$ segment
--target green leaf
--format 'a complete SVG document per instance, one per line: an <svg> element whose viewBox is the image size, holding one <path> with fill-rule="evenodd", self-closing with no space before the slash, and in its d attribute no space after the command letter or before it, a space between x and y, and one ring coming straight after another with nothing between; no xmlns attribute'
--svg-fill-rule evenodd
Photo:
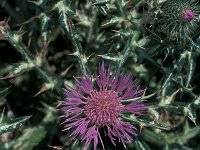
<svg viewBox="0 0 200 150"><path fill-rule="evenodd" d="M2 100L7 96L8 92L8 88L0 88L0 102Z"/></svg>
<svg viewBox="0 0 200 150"><path fill-rule="evenodd" d="M2 135L4 133L12 131L22 126L30 117L31 116L26 116L13 119L10 119L5 116L2 114L0 114L0 135Z"/></svg>
<svg viewBox="0 0 200 150"><path fill-rule="evenodd" d="M124 21L123 18L118 17L115 17L111 18L109 22L107 22L100 26L103 28L105 28L111 26L115 24L120 23Z"/></svg>
<svg viewBox="0 0 200 150"><path fill-rule="evenodd" d="M188 128L183 131L184 132L176 133L176 136L174 133L166 134L162 134L165 136L163 136L165 141L167 141L169 143L177 143L181 145L184 145L185 144L193 138L198 135L200 131L200 127L189 128L188 126Z"/></svg>
<svg viewBox="0 0 200 150"><path fill-rule="evenodd" d="M105 6L100 6L102 7L97 7L97 8L105 17L108 13L107 12L107 7Z"/></svg>
<svg viewBox="0 0 200 150"><path fill-rule="evenodd" d="M102 55L96 55L98 56L104 58L102 59L107 59L107 60L119 62L122 58L121 56L117 56L109 53L108 54Z"/></svg>
<svg viewBox="0 0 200 150"><path fill-rule="evenodd" d="M128 117L126 116L122 116L123 119L124 117L124 119L140 125L141 126L147 126L156 128L164 130L170 130L171 128L167 126L160 124L156 123L153 121L151 121L140 119L132 115Z"/></svg>
<svg viewBox="0 0 200 150"><path fill-rule="evenodd" d="M149 146L143 141L139 140L135 140L134 143L135 141L136 150L150 150Z"/></svg>
<svg viewBox="0 0 200 150"><path fill-rule="evenodd" d="M11 148L13 144L14 146L14 140L7 140L7 141L0 144L0 150L13 150Z"/></svg>
<svg viewBox="0 0 200 150"><path fill-rule="evenodd" d="M196 124L196 109L194 108L190 105L189 105L185 107L184 108L184 112L187 117L195 124Z"/></svg>
<svg viewBox="0 0 200 150"><path fill-rule="evenodd" d="M147 141L153 143L153 144L163 146L167 144L167 147L173 144L179 144L181 146L185 145L187 143L193 138L198 135L199 135L200 129L200 127L198 127L190 128L187 121L183 131L177 131L175 135L173 132L169 132L167 133L161 132L157 133L151 130L145 129L143 130L142 134L143 140L144 138L146 142ZM164 148L167 149L172 149L170 148Z"/></svg>
<svg viewBox="0 0 200 150"><path fill-rule="evenodd" d="M93 5L98 6L104 6L109 2L111 1L109 0L95 0L94 2L93 0Z"/></svg>
<svg viewBox="0 0 200 150"><path fill-rule="evenodd" d="M0 88L0 106L4 105L6 102L5 97L7 96L8 92L8 88Z"/></svg>
<svg viewBox="0 0 200 150"><path fill-rule="evenodd" d="M69 5L68 7L69 3L67 3L64 1L58 1L56 5L55 4L54 9L58 9L59 12L62 13L60 12L67 14L67 16L77 19L75 18L78 18L76 14L70 7Z"/></svg>
<svg viewBox="0 0 200 150"><path fill-rule="evenodd" d="M16 63L18 64L13 65L8 74L9 75L7 75L1 79L3 79L12 78L22 74L23 73L28 71L32 69L34 66L32 63L22 62L20 63Z"/></svg>
<svg viewBox="0 0 200 150"><path fill-rule="evenodd" d="M36 146L43 140L46 135L46 131L47 132L44 127L41 126L41 127L28 128L24 130L23 131L22 135L16 140L14 145L14 149L19 150L31 150Z"/></svg>
<svg viewBox="0 0 200 150"><path fill-rule="evenodd" d="M199 135L200 131L200 127L199 126L197 127L190 128L189 124L188 123L187 121L184 127L184 131L180 133L178 133L175 137L172 133L171 136L176 138L176 140L174 140L180 144L180 145L184 145L185 144L193 138L198 135Z"/></svg>

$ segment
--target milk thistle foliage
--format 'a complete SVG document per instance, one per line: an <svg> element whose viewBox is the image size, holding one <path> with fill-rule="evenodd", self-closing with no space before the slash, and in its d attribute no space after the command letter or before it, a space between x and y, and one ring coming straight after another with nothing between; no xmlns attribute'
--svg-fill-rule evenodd
<svg viewBox="0 0 200 150"><path fill-rule="evenodd" d="M193 3L189 1L185 0L170 0L166 2L165 2L162 7L162 11L160 19L158 19L159 24L161 31L165 33L167 37L167 39L181 43L185 42L189 39L191 39L194 34L194 31L197 29L198 25L197 26L199 19L198 20L199 14L199 10L196 3Z"/></svg>
<svg viewBox="0 0 200 150"><path fill-rule="evenodd" d="M92 76L88 75L82 75L79 81L77 78L74 88L66 84L65 85L64 93L66 97L61 105L61 110L64 115L60 116L64 118L64 131L67 130L72 129L72 133L71 136L79 136L84 143L84 150L88 148L91 142L93 141L94 149L95 150L97 149L97 144L100 142L104 150L105 149L102 138L99 131L106 131L105 136L108 136L113 144L116 145L115 140L121 141L125 147L125 142L130 142L136 134L136 128L130 123L122 120L121 115L126 114L142 115L147 108L143 103L141 99L136 100L128 104L127 105L123 104L123 100L136 98L144 92L135 85L131 74L125 75L120 78L121 74L119 69L115 75L110 75L110 66L105 70L103 63L99 68L99 74L95 74L95 83L92 82Z"/></svg>

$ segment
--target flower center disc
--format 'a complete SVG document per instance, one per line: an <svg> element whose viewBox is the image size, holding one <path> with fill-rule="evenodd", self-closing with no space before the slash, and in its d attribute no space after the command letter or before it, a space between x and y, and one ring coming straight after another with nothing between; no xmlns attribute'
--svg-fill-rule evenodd
<svg viewBox="0 0 200 150"><path fill-rule="evenodd" d="M108 125L113 123L117 118L118 117L123 105L121 103L117 93L113 91L108 90L105 90L101 91L92 93L90 97L88 97L87 102L85 106L85 113L88 119L93 123L99 126L103 126Z"/></svg>

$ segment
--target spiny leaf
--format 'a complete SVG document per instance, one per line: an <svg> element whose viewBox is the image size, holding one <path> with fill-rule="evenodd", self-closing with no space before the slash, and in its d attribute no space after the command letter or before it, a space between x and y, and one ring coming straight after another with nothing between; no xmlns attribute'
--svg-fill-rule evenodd
<svg viewBox="0 0 200 150"><path fill-rule="evenodd" d="M185 130L182 132L175 135L174 134L166 135L164 136L167 137L168 135L168 139L172 139L170 141L174 142L174 143L178 142L180 145L184 145L186 143L192 138L199 134L200 130L200 127L196 127L192 128L188 128L187 130Z"/></svg>
<svg viewBox="0 0 200 150"><path fill-rule="evenodd" d="M183 145L186 143L192 138L199 134L200 128L200 127L189 128L191 127L187 126L187 124L187 122L186 124L187 128L183 131L177 132L175 135L172 131L172 133L156 133L150 130L145 129L143 133L144 138L145 136L146 141L147 139L156 144L160 145L169 144L169 145L174 144L178 144L182 146Z"/></svg>
<svg viewBox="0 0 200 150"><path fill-rule="evenodd" d="M0 21L0 40L7 40L7 37L4 33L6 28L7 30L9 28L8 23L9 19L6 18L2 21Z"/></svg>
<svg viewBox="0 0 200 150"><path fill-rule="evenodd" d="M184 112L187 117L196 125L196 109L194 108L190 105L189 105L185 107L184 108Z"/></svg>
<svg viewBox="0 0 200 150"><path fill-rule="evenodd" d="M2 114L0 114L0 135L2 135L4 133L12 131L22 126L30 117L31 116L26 116L13 119L10 119L5 116Z"/></svg>
<svg viewBox="0 0 200 150"><path fill-rule="evenodd" d="M97 8L105 17L108 13L107 12L107 7L105 6L100 6L102 7L97 7Z"/></svg>
<svg viewBox="0 0 200 150"><path fill-rule="evenodd" d="M53 90L54 88L54 84L52 83L44 83L40 89L34 96L38 96L40 94L48 90Z"/></svg>
<svg viewBox="0 0 200 150"><path fill-rule="evenodd" d="M103 28L105 28L111 26L115 24L120 23L124 21L123 18L117 17L113 17L110 21L105 23L102 25L100 26Z"/></svg>
<svg viewBox="0 0 200 150"><path fill-rule="evenodd" d="M78 18L76 14L70 7L67 2L66 2L63 0L59 1L58 1L56 5L55 5L53 9L58 9L59 13L63 13L68 15L66 16L69 16L73 18L77 18L76 19Z"/></svg>
<svg viewBox="0 0 200 150"><path fill-rule="evenodd" d="M166 96L162 97L161 102L160 101L159 106L163 106L171 104L174 100L176 96L179 91L178 89L177 91L176 91L169 96L165 95Z"/></svg>
<svg viewBox="0 0 200 150"><path fill-rule="evenodd" d="M41 127L28 128L24 130L23 131L22 135L16 140L14 145L13 148L17 150L31 150L36 146L43 140L46 135L47 132L44 127L41 126Z"/></svg>
<svg viewBox="0 0 200 150"><path fill-rule="evenodd" d="M111 1L109 0L93 0L93 5L98 6L104 6L109 2Z"/></svg>
<svg viewBox="0 0 200 150"><path fill-rule="evenodd" d="M75 49L75 52L74 52L79 59L79 63L82 70L85 74L87 74L86 67L87 62L87 58L82 54L83 50L82 46L80 42L77 34L76 31L74 23L70 20L66 14L66 10L62 7L58 7L58 12L60 15L60 20L59 18L61 28L63 29L66 34L67 35L68 35L70 39L71 39Z"/></svg>
<svg viewBox="0 0 200 150"><path fill-rule="evenodd" d="M12 66L12 68L10 70L9 74L2 78L0 79L3 79L12 78L17 76L32 69L34 66L32 63L20 62L22 63L18 63Z"/></svg>

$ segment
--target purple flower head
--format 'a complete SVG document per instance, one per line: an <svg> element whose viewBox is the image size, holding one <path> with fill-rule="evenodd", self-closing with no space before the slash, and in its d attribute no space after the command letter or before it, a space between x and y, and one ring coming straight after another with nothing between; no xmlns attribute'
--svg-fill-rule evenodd
<svg viewBox="0 0 200 150"><path fill-rule="evenodd" d="M185 9L183 12L183 13L182 17L185 22L189 22L193 20L195 16L195 14L193 10L189 9Z"/></svg>
<svg viewBox="0 0 200 150"><path fill-rule="evenodd" d="M102 130L107 133L105 135L109 137L114 146L116 145L115 140L122 142L124 146L127 141L130 142L135 135L136 137L135 127L131 124L121 119L121 115L125 114L125 113L137 115L142 115L147 108L143 103L142 105L142 100L138 99L126 105L122 103L124 100L131 99L135 98L142 94L144 90L140 90L135 84L131 75L131 74L126 75L122 76L119 69L115 75L110 75L110 65L106 71L103 63L99 68L99 74L95 75L96 80L92 83L92 76L82 75L80 79L76 79L76 82L74 88L66 84L65 85L64 93L66 97L60 106L62 106L61 110L64 115L60 116L64 119L64 131L71 129L72 131L71 136L79 136L84 144L84 150L87 150L91 142L93 142L94 150L98 149L97 148L97 144L100 142L104 150L105 149L102 138L100 134Z"/></svg>

